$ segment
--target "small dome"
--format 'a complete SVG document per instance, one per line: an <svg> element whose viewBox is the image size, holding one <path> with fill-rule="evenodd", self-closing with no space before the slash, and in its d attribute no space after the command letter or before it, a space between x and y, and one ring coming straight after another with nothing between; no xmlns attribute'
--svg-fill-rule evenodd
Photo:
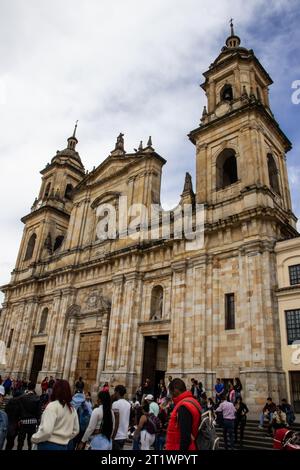
<svg viewBox="0 0 300 470"><path fill-rule="evenodd" d="M81 159L78 152L75 149L78 142L77 137L76 139L77 121L76 122L74 130L73 135L67 139L68 145L64 150L59 151L58 150L56 155L52 158L51 162L54 163L54 162L61 163L66 163L69 159L73 165L76 164L80 169L84 169Z"/></svg>

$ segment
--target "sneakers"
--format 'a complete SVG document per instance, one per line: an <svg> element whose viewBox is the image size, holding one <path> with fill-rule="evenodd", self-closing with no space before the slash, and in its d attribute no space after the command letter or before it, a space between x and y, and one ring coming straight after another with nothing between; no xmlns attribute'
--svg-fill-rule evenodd
<svg viewBox="0 0 300 470"><path fill-rule="evenodd" d="M259 425L258 428L262 430L264 429L263 426Z"/></svg>

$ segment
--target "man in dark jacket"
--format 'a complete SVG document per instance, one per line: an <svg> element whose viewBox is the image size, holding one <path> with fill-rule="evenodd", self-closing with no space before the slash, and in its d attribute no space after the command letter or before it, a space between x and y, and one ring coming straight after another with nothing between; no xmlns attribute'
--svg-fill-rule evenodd
<svg viewBox="0 0 300 470"><path fill-rule="evenodd" d="M18 433L18 425L20 414L20 407L19 405L20 395L12 398L8 401L5 407L5 411L8 417L8 428L7 433L5 450L12 450L14 447L16 437Z"/></svg>
<svg viewBox="0 0 300 470"><path fill-rule="evenodd" d="M29 382L27 392L19 398L20 413L20 417L18 437L18 443L17 450L22 450L26 436L27 436L28 450L31 450L32 445L31 442L31 437L36 431L41 415L41 406L39 397L35 394L35 384Z"/></svg>
<svg viewBox="0 0 300 470"><path fill-rule="evenodd" d="M290 426L294 423L295 419L295 415L292 407L287 401L286 399L282 399L282 404L281 402L280 408L286 415L287 424Z"/></svg>
<svg viewBox="0 0 300 470"><path fill-rule="evenodd" d="M184 452L191 450L196 450L195 439L197 435L199 426L201 419L201 407L197 400L193 396L191 392L186 390L185 384L181 379L176 378L169 384L169 390L173 401L175 405L170 418L167 431L166 442L166 450L178 450Z"/></svg>
<svg viewBox="0 0 300 470"><path fill-rule="evenodd" d="M259 428L262 429L263 429L264 421L266 418L270 424L271 420L272 422L273 414L276 410L276 405L273 401L271 397L268 397L265 405L260 416L260 421Z"/></svg>

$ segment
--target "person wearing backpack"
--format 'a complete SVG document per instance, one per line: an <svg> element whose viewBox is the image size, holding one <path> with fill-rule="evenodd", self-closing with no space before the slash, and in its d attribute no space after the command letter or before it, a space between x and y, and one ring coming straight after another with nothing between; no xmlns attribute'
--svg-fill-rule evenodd
<svg viewBox="0 0 300 470"><path fill-rule="evenodd" d="M90 439L90 446L91 450L112 450L112 438L115 427L115 418L114 413L112 410L111 398L108 392L104 391L100 391L98 394L98 407L93 410L92 413L89 424L76 450L84 450L86 443Z"/></svg>
<svg viewBox="0 0 300 470"><path fill-rule="evenodd" d="M160 424L156 437L154 446L156 451L161 451L164 449L166 438L166 433L168 425L168 415L167 408L166 408L168 403L167 400L163 400L160 404L158 418L160 422Z"/></svg>
<svg viewBox="0 0 300 470"><path fill-rule="evenodd" d="M166 450L179 450L181 451L196 450L196 441L201 418L201 407L198 401L193 396L191 391L187 391L185 384L181 379L177 378L170 383L169 388L175 406L171 414L167 430L166 443Z"/></svg>
<svg viewBox="0 0 300 470"><path fill-rule="evenodd" d="M145 402L142 408L142 415L140 419L136 430L134 434L134 443L140 440L140 450L150 450L150 448L154 443L156 435L159 429L158 427L157 418L154 414L150 413L150 407L148 402ZM135 451L137 448L135 445L134 447Z"/></svg>
<svg viewBox="0 0 300 470"><path fill-rule="evenodd" d="M75 394L73 395L72 399L71 404L77 412L79 425L80 430L78 435L68 444L68 450L72 450L76 449L78 443L79 443L87 428L91 417L92 411L89 404L87 403L85 394L81 390L77 390Z"/></svg>

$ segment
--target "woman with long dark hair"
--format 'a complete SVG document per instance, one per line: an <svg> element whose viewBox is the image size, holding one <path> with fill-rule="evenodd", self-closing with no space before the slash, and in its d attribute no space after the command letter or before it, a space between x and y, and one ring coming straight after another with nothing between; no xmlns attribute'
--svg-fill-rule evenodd
<svg viewBox="0 0 300 470"><path fill-rule="evenodd" d="M243 402L242 397L238 397L235 404L236 412L236 417L234 429L235 435L235 443L237 443L238 437L238 429L240 429L240 447L243 447L244 431L247 420L247 414L249 410L246 404Z"/></svg>
<svg viewBox="0 0 300 470"><path fill-rule="evenodd" d="M51 400L45 408L38 431L32 436L31 441L37 445L37 450L67 450L67 446L70 440L74 438L79 432L79 426L77 413L71 404L72 396L69 383L65 380L56 380L51 396Z"/></svg>
<svg viewBox="0 0 300 470"><path fill-rule="evenodd" d="M243 388L240 380L237 376L234 380L235 397L236 399L241 398L241 393Z"/></svg>
<svg viewBox="0 0 300 470"><path fill-rule="evenodd" d="M87 428L77 449L80 450L84 449L87 441L90 440L91 450L112 450L112 437L115 425L114 413L112 412L111 398L108 392L104 391L100 391L98 394L98 407L93 410L88 427Z"/></svg>

